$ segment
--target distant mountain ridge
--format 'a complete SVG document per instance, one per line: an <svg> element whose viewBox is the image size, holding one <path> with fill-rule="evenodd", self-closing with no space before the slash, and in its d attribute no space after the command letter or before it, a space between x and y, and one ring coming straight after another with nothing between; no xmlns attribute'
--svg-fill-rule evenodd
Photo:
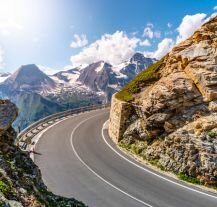
<svg viewBox="0 0 217 207"><path fill-rule="evenodd" d="M129 60L121 64L114 66L104 61L99 61L91 64L83 68L74 68L67 71L61 71L57 73L50 77L55 81L61 84L66 86L71 84L71 86L76 87L82 89L81 85L86 90L100 94L105 93L104 96L108 98L106 94L108 90L118 91L127 83L134 77L143 70L156 61L156 59L152 58L146 58L143 54L139 53L135 53Z"/></svg>
<svg viewBox="0 0 217 207"><path fill-rule="evenodd" d="M143 54L135 53L129 60L121 64L114 66L103 61L96 62L84 67L77 67L64 71L60 71L52 75L48 75L41 71L39 66L33 64L23 65L14 73L8 76L7 79L0 83L0 98L7 98L14 102L19 108L19 115L15 123L15 126L19 125L23 128L34 121L51 114L71 108L93 104L98 104L110 101L113 94L118 91L141 71L151 64L156 61L155 59L145 58Z"/></svg>
<svg viewBox="0 0 217 207"><path fill-rule="evenodd" d="M34 64L28 64L30 65L25 65L21 66L18 70L7 78L4 82L0 84L0 89L4 92L8 93L16 91L22 91L35 92L39 93L45 90L48 90L55 87L55 82L48 76L44 73Z"/></svg>

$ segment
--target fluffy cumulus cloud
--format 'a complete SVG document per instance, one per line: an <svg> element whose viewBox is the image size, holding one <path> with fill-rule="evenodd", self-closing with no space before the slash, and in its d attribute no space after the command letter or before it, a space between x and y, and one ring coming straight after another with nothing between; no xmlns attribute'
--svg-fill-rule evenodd
<svg viewBox="0 0 217 207"><path fill-rule="evenodd" d="M207 20L205 19L207 15L203 13L197 13L199 14L191 15L187 15L183 18L181 23L177 29L178 33L179 33L177 37L177 43L178 43L184 40L192 35L196 29L197 29Z"/></svg>
<svg viewBox="0 0 217 207"><path fill-rule="evenodd" d="M158 45L158 47L156 51L154 52L153 57L157 59L160 59L161 58L169 52L173 47L175 43L174 42L171 38L166 38L162 40Z"/></svg>
<svg viewBox="0 0 217 207"><path fill-rule="evenodd" d="M155 31L154 29L154 25L152 23L148 23L144 29L143 33L143 37L146 37L151 39L156 38L160 38L161 36L161 32L159 31Z"/></svg>
<svg viewBox="0 0 217 207"><path fill-rule="evenodd" d="M86 46L88 44L88 40L86 36L87 35L81 34L83 35L74 34L74 40L71 42L70 47L74 48L78 48Z"/></svg>
<svg viewBox="0 0 217 207"><path fill-rule="evenodd" d="M159 43L156 51L152 52L144 52L144 54L146 57L157 58L155 59L160 59L170 51L173 47L175 43L173 40L174 39L168 38L163 39L160 43Z"/></svg>
<svg viewBox="0 0 217 207"><path fill-rule="evenodd" d="M150 38L151 40L154 36L154 32L153 32L151 27L145 27L144 29L143 36L146 37Z"/></svg>
<svg viewBox="0 0 217 207"><path fill-rule="evenodd" d="M140 41L139 44L141 46L148 47L146 46L151 46L151 44L149 40L147 39L143 40L145 41Z"/></svg>
<svg viewBox="0 0 217 207"><path fill-rule="evenodd" d="M103 60L111 64L116 65L114 64L119 64L128 59L133 55L140 41L141 40L135 37L128 37L128 36L125 32L121 31L116 31L115 33L111 34L105 34L98 40L86 47L82 49L82 50L79 54L72 56L71 57L71 61L74 66L84 64L89 64L98 61Z"/></svg>
<svg viewBox="0 0 217 207"><path fill-rule="evenodd" d="M203 13L199 13L192 15L188 15L184 16L180 24L176 30L179 34L173 39L176 39L176 41L170 38L165 38L158 43L158 46L156 50L151 52L150 51L146 51L145 50L144 55L148 57L153 57L159 59L161 58L172 49L174 45L186 39L192 35L201 25L208 21L213 17L217 15L217 13L215 12L208 16L206 16L208 15ZM153 27L152 28L147 25L146 29L144 32L144 36L146 36L150 38L153 38L157 36L154 34ZM167 23L167 27L170 28L172 27L171 23ZM167 32L166 31L165 36L173 34L173 32L169 33ZM217 6L212 9L215 11L217 11Z"/></svg>

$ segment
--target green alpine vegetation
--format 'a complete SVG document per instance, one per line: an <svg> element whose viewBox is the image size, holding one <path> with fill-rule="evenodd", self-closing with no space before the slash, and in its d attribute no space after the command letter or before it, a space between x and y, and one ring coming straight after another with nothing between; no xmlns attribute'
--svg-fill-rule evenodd
<svg viewBox="0 0 217 207"><path fill-rule="evenodd" d="M140 92L142 87L143 88L146 85L148 85L158 80L160 77L158 72L163 62L164 58L151 65L140 73L124 87L123 88L121 91L116 94L116 98L123 101L130 102L134 100L133 95Z"/></svg>

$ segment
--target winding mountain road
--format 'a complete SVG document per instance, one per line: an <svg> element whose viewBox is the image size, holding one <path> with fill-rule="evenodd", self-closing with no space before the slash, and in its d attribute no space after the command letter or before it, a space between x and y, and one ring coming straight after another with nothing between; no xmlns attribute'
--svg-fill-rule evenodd
<svg viewBox="0 0 217 207"><path fill-rule="evenodd" d="M195 188L190 188L182 183L155 172L140 164L121 152L111 141L107 135L107 131L102 128L109 115L109 109L86 112L60 122L49 128L41 134L35 150L42 155L35 155L35 162L41 169L43 178L46 184L51 191L57 194L68 197L73 197L84 202L91 207L140 207L144 206L153 207L217 207L217 196L211 193L203 192Z"/></svg>

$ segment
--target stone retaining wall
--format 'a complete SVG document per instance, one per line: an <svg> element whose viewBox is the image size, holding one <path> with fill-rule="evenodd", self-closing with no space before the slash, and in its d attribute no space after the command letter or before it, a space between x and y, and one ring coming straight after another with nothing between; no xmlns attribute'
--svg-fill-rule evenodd
<svg viewBox="0 0 217 207"><path fill-rule="evenodd" d="M117 143L118 142L122 139L123 134L127 128L128 126L128 121L131 117L133 110L133 106L130 104L126 102L118 100L115 96L115 93L112 97L112 101L110 113L109 124L109 135L113 141Z"/></svg>

